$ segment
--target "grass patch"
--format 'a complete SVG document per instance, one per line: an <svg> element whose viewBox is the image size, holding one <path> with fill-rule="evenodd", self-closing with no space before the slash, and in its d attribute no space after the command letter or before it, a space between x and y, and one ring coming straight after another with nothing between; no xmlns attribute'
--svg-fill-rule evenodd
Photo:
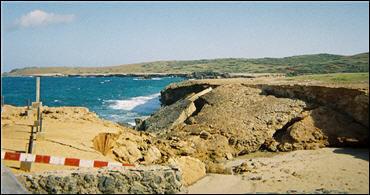
<svg viewBox="0 0 370 195"><path fill-rule="evenodd" d="M310 80L319 81L338 82L353 83L364 82L369 81L369 74L368 72L366 73L339 73L327 74L307 75L298 76L287 78L287 80Z"/></svg>

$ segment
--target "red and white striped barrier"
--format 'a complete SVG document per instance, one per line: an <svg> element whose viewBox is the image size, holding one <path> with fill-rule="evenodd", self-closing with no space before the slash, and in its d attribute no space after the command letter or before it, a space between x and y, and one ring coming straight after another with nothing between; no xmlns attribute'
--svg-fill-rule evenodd
<svg viewBox="0 0 370 195"><path fill-rule="evenodd" d="M24 161L31 162L42 163L60 165L64 165L82 167L96 167L94 168L102 167L106 167L104 166L111 167L132 166L136 166L132 164L127 164L114 162L110 162L93 160L87 160L72 158L57 157L45 155L29 154L25 153L5 152L1 152L1 159L6 160Z"/></svg>

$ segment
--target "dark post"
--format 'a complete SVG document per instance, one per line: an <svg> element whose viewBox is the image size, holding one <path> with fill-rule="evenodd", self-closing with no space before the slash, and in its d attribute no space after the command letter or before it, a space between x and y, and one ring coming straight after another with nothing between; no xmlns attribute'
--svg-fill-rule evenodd
<svg viewBox="0 0 370 195"><path fill-rule="evenodd" d="M40 106L38 106L37 111L37 120L39 123L40 119ZM39 131L39 126L40 125L36 126L36 131Z"/></svg>
<svg viewBox="0 0 370 195"><path fill-rule="evenodd" d="M42 119L43 121L42 112L40 115L40 130L39 128L40 132L42 132Z"/></svg>
<svg viewBox="0 0 370 195"><path fill-rule="evenodd" d="M27 99L27 110L29 110L29 107L30 101L31 100Z"/></svg>
<svg viewBox="0 0 370 195"><path fill-rule="evenodd" d="M37 112L37 120L39 120L40 116L40 107L38 105Z"/></svg>
<svg viewBox="0 0 370 195"><path fill-rule="evenodd" d="M2 96L1 103L1 107L5 106L4 105L4 96Z"/></svg>
<svg viewBox="0 0 370 195"><path fill-rule="evenodd" d="M33 126L31 126L31 133L28 146L28 153L32 153L33 143Z"/></svg>

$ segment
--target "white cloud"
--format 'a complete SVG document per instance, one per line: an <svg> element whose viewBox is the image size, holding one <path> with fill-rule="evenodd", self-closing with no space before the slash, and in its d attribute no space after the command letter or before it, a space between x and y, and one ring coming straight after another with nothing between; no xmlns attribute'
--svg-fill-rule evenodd
<svg viewBox="0 0 370 195"><path fill-rule="evenodd" d="M69 23L75 20L75 15L71 14L65 15L60 15L52 13L48 13L43 11L38 10L34 10L27 14L22 16L21 18L16 19L13 26L11 27L12 29L25 28L33 28L45 26L50 24L65 23Z"/></svg>

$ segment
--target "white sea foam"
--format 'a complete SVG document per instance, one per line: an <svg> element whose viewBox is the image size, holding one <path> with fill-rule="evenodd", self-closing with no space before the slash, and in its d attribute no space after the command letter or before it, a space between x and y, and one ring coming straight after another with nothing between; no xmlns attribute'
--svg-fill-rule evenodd
<svg viewBox="0 0 370 195"><path fill-rule="evenodd" d="M146 79L142 77L136 77L138 78L133 78L133 80L162 80L162 78L158 78L156 77L148 79Z"/></svg>
<svg viewBox="0 0 370 195"><path fill-rule="evenodd" d="M156 103L157 102L160 95L160 93L156 93L148 96L140 96L131 98L127 100L105 100L105 102L111 102L112 104L108 106L110 109L123 110L129 111L132 110L140 105L143 105L151 102L148 101L153 101L154 99ZM148 107L152 107L152 105L148 105Z"/></svg>

